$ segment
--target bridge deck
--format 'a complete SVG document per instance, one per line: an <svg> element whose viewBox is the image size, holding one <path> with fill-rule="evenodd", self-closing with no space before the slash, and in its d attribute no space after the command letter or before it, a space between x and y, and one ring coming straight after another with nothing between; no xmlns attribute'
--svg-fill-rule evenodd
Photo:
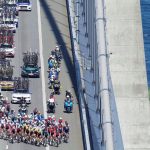
<svg viewBox="0 0 150 150"><path fill-rule="evenodd" d="M148 90L147 83L145 62L143 41L143 37L141 19L140 0L136 0L128 1L124 0L120 1L112 0L106 0L106 9L107 27L108 49L112 54L110 57L110 66L112 79L116 100L121 129L123 137L123 141L125 150L129 150L137 149L141 150L150 149L150 130L149 132L150 124L150 119L149 115L150 113L148 95Z"/></svg>

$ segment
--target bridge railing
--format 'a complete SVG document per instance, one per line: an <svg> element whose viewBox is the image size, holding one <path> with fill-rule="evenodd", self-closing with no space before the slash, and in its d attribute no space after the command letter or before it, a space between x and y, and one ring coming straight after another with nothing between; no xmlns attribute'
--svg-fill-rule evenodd
<svg viewBox="0 0 150 150"><path fill-rule="evenodd" d="M90 141L89 130L87 116L87 111L84 92L84 86L82 81L81 83L81 79L83 75L82 68L81 70L80 54L77 36L76 37L77 26L75 26L76 22L75 21L75 16L74 3L72 1L68 0L67 1L67 9L69 17L68 16L69 21L70 33L71 39L71 43L73 51L74 57L74 61L76 72L76 77L78 89L79 104L80 108L80 116L82 131L83 142L84 148L86 150L91 150L91 145Z"/></svg>

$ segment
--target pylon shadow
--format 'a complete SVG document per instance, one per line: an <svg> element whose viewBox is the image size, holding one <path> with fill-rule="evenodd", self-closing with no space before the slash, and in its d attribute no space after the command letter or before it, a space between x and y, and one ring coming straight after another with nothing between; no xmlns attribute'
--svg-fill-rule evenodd
<svg viewBox="0 0 150 150"><path fill-rule="evenodd" d="M48 6L48 4L46 0L40 0L40 4L43 9L44 12L48 20L48 22L54 33L55 38L56 38L58 46L59 45L61 45L62 52L65 63L68 70L69 74L74 90L75 90L75 94L77 95L77 86L76 82L75 69L74 65L69 55L69 53L67 49L67 47L61 33L59 28L58 27L57 23L53 15Z"/></svg>

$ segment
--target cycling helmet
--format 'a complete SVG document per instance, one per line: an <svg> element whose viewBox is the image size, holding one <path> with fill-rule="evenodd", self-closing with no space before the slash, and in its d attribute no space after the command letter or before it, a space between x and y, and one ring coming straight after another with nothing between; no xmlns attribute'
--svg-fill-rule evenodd
<svg viewBox="0 0 150 150"><path fill-rule="evenodd" d="M52 115L52 118L55 118L55 115Z"/></svg>
<svg viewBox="0 0 150 150"><path fill-rule="evenodd" d="M59 118L59 123L62 123L62 117Z"/></svg>
<svg viewBox="0 0 150 150"><path fill-rule="evenodd" d="M66 98L70 98L68 94L66 97Z"/></svg>
<svg viewBox="0 0 150 150"><path fill-rule="evenodd" d="M57 46L56 45L55 50L59 50L59 46Z"/></svg>
<svg viewBox="0 0 150 150"><path fill-rule="evenodd" d="M67 92L70 93L72 92L70 90L66 90L66 94Z"/></svg>

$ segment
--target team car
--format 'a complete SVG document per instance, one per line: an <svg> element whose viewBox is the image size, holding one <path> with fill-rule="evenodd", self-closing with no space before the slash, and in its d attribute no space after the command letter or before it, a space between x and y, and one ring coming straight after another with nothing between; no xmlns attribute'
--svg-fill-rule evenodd
<svg viewBox="0 0 150 150"><path fill-rule="evenodd" d="M4 52L5 53L5 57L14 57L15 53L14 40L14 35L13 31L12 31L8 29L2 29L1 27L0 34L0 52Z"/></svg>
<svg viewBox="0 0 150 150"><path fill-rule="evenodd" d="M34 65L30 64L28 65L24 65L20 68L22 68L21 75L23 77L35 77L39 78L40 74L40 67L37 66L39 65Z"/></svg>
<svg viewBox="0 0 150 150"><path fill-rule="evenodd" d="M14 82L12 81L0 81L0 83L1 89L5 91L5 90L10 91L8 90L13 90L14 88Z"/></svg>
<svg viewBox="0 0 150 150"><path fill-rule="evenodd" d="M18 0L17 3L17 10L22 11L20 10L27 11L31 11L32 9L32 5L30 1L31 0Z"/></svg>
<svg viewBox="0 0 150 150"><path fill-rule="evenodd" d="M22 68L21 75L23 77L35 77L39 78L40 76L40 67L38 65L38 54L35 52L26 52L28 53L24 53L23 60L24 63L23 66L20 67Z"/></svg>
<svg viewBox="0 0 150 150"><path fill-rule="evenodd" d="M14 82L12 77L13 75L13 67L14 66L10 65L10 60L2 59L0 59L0 85L2 90L13 90L14 88Z"/></svg>
<svg viewBox="0 0 150 150"><path fill-rule="evenodd" d="M27 78L15 77L14 82L14 91L12 95L11 103L15 104L16 103L20 103L22 99L25 99L27 104L30 104L31 102L31 93L29 91L29 79Z"/></svg>
<svg viewBox="0 0 150 150"><path fill-rule="evenodd" d="M5 56L8 57L14 57L15 53L15 47L13 45L6 43L4 43L0 45L0 49L3 49L5 52Z"/></svg>

